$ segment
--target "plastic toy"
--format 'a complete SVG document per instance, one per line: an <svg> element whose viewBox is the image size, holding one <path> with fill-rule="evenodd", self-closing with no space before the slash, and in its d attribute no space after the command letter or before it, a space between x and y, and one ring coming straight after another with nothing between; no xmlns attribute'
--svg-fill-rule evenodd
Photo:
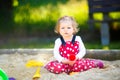
<svg viewBox="0 0 120 80"><path fill-rule="evenodd" d="M69 57L70 62L71 61L74 61L76 58L77 57L73 54L72 53Z"/></svg>
<svg viewBox="0 0 120 80"><path fill-rule="evenodd" d="M0 80L8 80L8 77L6 73L0 68Z"/></svg>
<svg viewBox="0 0 120 80"><path fill-rule="evenodd" d="M40 72L41 66L45 65L42 63L42 62L34 60L30 60L26 63L26 67L30 68L31 67L38 67L34 75L33 76L33 80L35 80L41 77Z"/></svg>
<svg viewBox="0 0 120 80"><path fill-rule="evenodd" d="M77 57L73 54L72 53L69 57L70 62L71 61L74 61L76 58Z"/></svg>
<svg viewBox="0 0 120 80"><path fill-rule="evenodd" d="M10 76L9 80L17 80L15 78L11 77Z"/></svg>

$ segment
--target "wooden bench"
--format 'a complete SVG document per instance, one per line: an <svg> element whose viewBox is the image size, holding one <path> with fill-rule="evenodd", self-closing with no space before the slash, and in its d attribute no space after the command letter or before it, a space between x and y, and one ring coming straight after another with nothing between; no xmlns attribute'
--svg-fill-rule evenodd
<svg viewBox="0 0 120 80"><path fill-rule="evenodd" d="M89 22L88 20L90 28L93 29L94 25L94 23L101 23L101 31L100 29L101 33L101 42L103 46L109 45L110 41L109 27L109 23L114 22L119 22L120 20L120 19L112 19L109 17L109 13L114 12L120 12L120 0L88 0L89 14ZM102 13L103 15L103 20L95 20L93 16L94 13Z"/></svg>

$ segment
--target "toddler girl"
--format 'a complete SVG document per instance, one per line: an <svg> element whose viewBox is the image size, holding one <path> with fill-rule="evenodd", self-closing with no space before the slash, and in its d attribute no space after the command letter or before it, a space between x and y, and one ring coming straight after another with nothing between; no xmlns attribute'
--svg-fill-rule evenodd
<svg viewBox="0 0 120 80"><path fill-rule="evenodd" d="M81 38L81 37L76 35L76 34L78 31L78 25L74 18L70 16L64 16L59 19L55 28L55 32L59 34L61 36L55 40L54 51L54 57L57 59L54 61L52 61L48 63L45 67L48 71L53 72L51 73L59 74L63 72L68 73L66 74L71 74L77 72L85 71L92 68L98 68L96 67L103 68L103 63L101 61L89 59L90 58L82 58L85 56L86 52L86 50Z"/></svg>

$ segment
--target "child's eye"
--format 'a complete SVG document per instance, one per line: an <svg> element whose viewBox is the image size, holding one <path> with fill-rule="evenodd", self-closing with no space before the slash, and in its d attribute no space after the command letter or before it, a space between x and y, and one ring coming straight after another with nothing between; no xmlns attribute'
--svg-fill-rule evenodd
<svg viewBox="0 0 120 80"><path fill-rule="evenodd" d="M64 27L61 27L61 29L64 29Z"/></svg>
<svg viewBox="0 0 120 80"><path fill-rule="evenodd" d="M66 27L69 29L71 29L71 27Z"/></svg>

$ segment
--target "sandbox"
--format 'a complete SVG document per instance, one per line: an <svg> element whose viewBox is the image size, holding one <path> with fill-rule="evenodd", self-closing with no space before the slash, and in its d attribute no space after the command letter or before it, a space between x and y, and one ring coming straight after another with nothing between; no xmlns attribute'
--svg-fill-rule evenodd
<svg viewBox="0 0 120 80"><path fill-rule="evenodd" d="M103 60L104 64L105 64L105 68L103 69L96 68L88 70L88 71L81 72L77 74L75 74L71 76L64 73L60 74L55 74L48 72L45 68L44 70L44 66L42 67L40 72L41 76L39 79L40 80L120 80L120 50L96 50L92 49L94 50L87 50L87 55L86 53L85 58L94 58ZM35 60L43 62L45 64L49 62L50 60L54 60L52 51L54 50L52 49L0 49L0 68L1 68L5 71L8 76L9 77L13 77L17 80L32 80L34 74L37 68L38 67L34 67L28 68L24 65L26 64L28 60Z"/></svg>

